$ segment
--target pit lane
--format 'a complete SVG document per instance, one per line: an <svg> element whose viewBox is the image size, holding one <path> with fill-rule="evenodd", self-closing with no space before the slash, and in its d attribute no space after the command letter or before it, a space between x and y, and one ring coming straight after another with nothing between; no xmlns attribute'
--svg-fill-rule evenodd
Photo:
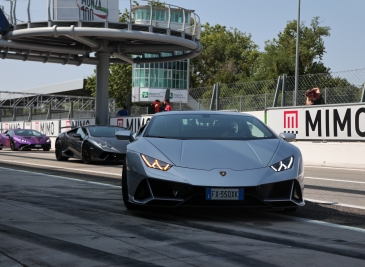
<svg viewBox="0 0 365 267"><path fill-rule="evenodd" d="M306 166L306 176L322 179L306 179L305 197L318 200L317 202L306 201L306 206L294 214L289 214L231 209L222 210L210 209L188 209L161 211L162 210L130 212L125 209L122 203L120 186L122 165L84 165L79 161L57 162L52 152L35 151L17 152L3 149L0 153L1 212L0 223L0 266L10 263L22 266L122 266L223 266L280 266L329 265L336 266L364 264L365 256L364 248L365 244L364 195L364 170L327 169ZM309 260L308 254L313 255Z"/></svg>

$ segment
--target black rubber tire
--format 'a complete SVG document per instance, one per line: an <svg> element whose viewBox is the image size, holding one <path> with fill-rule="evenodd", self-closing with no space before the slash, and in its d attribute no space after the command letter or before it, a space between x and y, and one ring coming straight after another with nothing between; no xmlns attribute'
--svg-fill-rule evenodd
<svg viewBox="0 0 365 267"><path fill-rule="evenodd" d="M86 164L91 164L92 162L91 156L91 152L90 145L87 143L85 143L82 148L82 161Z"/></svg>
<svg viewBox="0 0 365 267"><path fill-rule="evenodd" d="M0 148L1 151L3 148Z"/></svg>
<svg viewBox="0 0 365 267"><path fill-rule="evenodd" d="M66 161L70 158L68 157L64 157L62 154L62 145L61 140L57 140L56 142L55 149L55 154L57 161Z"/></svg>
<svg viewBox="0 0 365 267"><path fill-rule="evenodd" d="M16 151L19 150L15 148L15 145L13 140L10 140L10 147L12 151Z"/></svg>
<svg viewBox="0 0 365 267"><path fill-rule="evenodd" d="M138 206L129 202L128 190L127 179L127 168L125 162L126 162L126 158L123 163L122 178L122 190L123 200L125 207L129 210L134 210L138 208Z"/></svg>

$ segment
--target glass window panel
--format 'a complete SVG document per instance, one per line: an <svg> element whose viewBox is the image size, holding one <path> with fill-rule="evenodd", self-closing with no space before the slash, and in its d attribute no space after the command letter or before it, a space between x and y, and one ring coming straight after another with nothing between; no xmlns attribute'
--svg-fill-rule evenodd
<svg viewBox="0 0 365 267"><path fill-rule="evenodd" d="M184 89L184 81L182 80L180 80L179 84L179 88L182 89Z"/></svg>
<svg viewBox="0 0 365 267"><path fill-rule="evenodd" d="M163 86L164 88L168 88L168 81L170 80L164 79L163 82Z"/></svg>
<svg viewBox="0 0 365 267"><path fill-rule="evenodd" d="M168 62L168 69L171 69L172 67L172 62Z"/></svg>
<svg viewBox="0 0 365 267"><path fill-rule="evenodd" d="M163 69L163 63L159 63L159 68Z"/></svg>
<svg viewBox="0 0 365 267"><path fill-rule="evenodd" d="M158 79L160 79L164 78L164 71L160 69L158 69Z"/></svg>
<svg viewBox="0 0 365 267"><path fill-rule="evenodd" d="M163 85L164 79L159 79L158 82L158 86L159 88L163 88Z"/></svg>
<svg viewBox="0 0 365 267"><path fill-rule="evenodd" d="M168 80L168 82L166 88L171 88L172 86L172 80Z"/></svg>

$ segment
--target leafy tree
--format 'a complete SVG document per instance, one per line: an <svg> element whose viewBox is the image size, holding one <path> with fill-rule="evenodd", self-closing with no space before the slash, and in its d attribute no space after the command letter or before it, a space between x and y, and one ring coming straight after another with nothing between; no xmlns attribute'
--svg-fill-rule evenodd
<svg viewBox="0 0 365 267"><path fill-rule="evenodd" d="M296 42L297 32L297 20L289 21L283 32L280 32L277 39L269 40L265 42L265 50L258 59L258 63L255 75L255 80L261 80L277 78L279 75L286 74L289 76L295 75ZM330 27L326 26L320 26L319 17L314 17L311 22L310 27L305 26L305 24L301 22L299 41L300 39L299 60L298 73L301 75L321 73L329 73L330 68L325 67L322 61L324 53L326 53L323 38L329 36L330 36Z"/></svg>
<svg viewBox="0 0 365 267"><path fill-rule="evenodd" d="M232 29L228 30L225 26L218 25L212 26L207 23L203 27L200 40L203 47L203 51L198 57L191 59L190 80L190 87L194 88L210 86L217 82L224 83L234 83L238 81L243 81L251 79L253 74L253 65L259 55L258 47L251 39L251 34L247 35L236 29Z"/></svg>

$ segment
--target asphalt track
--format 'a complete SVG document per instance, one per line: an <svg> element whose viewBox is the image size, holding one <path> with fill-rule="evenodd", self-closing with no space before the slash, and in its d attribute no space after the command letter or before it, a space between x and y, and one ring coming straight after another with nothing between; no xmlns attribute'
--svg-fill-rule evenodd
<svg viewBox="0 0 365 267"><path fill-rule="evenodd" d="M56 163L53 152L34 151L16 152L1 150L0 158L0 266L270 266L365 266L365 170L360 169L322 168L306 166L306 205L293 214L235 209L211 209L145 210L134 212L127 211L122 203L120 186L121 178L121 165L106 165L102 164L86 165L77 160Z"/></svg>

